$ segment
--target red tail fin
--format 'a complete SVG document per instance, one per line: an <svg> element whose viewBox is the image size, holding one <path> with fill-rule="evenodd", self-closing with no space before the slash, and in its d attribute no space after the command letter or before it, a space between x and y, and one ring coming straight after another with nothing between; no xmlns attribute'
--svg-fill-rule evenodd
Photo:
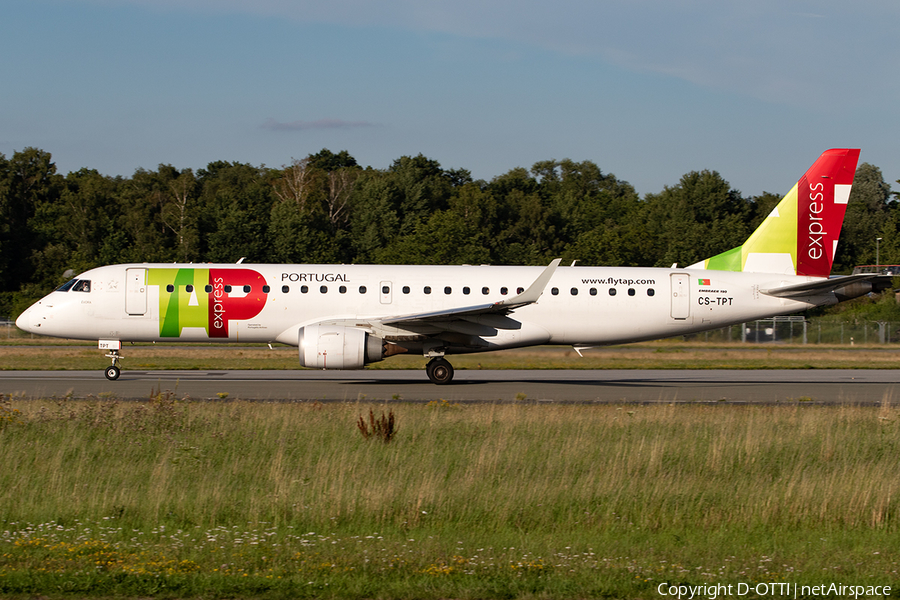
<svg viewBox="0 0 900 600"><path fill-rule="evenodd" d="M798 182L797 263L797 275L829 277L834 258L860 151L856 149L832 149L823 153Z"/></svg>

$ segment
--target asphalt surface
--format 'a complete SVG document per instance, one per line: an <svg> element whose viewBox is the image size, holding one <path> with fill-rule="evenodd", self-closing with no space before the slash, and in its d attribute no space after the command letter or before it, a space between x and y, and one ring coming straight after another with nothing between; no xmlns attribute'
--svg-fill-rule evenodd
<svg viewBox="0 0 900 600"><path fill-rule="evenodd" d="M674 402L734 403L828 403L839 404L900 403L900 370L484 370L458 371L451 385L438 386L430 383L422 370L315 371L309 370L283 371L124 371L117 381L106 381L102 371L0 371L0 394L22 398L95 398L146 399L156 393L167 392L196 399L282 401L366 401L377 400L479 402L667 403Z"/></svg>

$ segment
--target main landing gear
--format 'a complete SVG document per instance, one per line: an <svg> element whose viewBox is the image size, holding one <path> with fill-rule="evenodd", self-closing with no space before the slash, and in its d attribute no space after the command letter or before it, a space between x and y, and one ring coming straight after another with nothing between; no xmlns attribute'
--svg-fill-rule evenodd
<svg viewBox="0 0 900 600"><path fill-rule="evenodd" d="M440 385L451 383L454 374L454 370L452 366L447 360L442 357L438 357L433 359L426 364L426 372L431 382Z"/></svg>

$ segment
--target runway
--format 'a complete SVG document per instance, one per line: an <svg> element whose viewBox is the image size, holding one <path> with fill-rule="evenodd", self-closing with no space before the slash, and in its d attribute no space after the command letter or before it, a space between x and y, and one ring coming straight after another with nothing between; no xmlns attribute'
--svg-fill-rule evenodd
<svg viewBox="0 0 900 600"><path fill-rule="evenodd" d="M0 371L0 394L25 399L45 398L146 399L158 392L171 392L178 398L218 400L295 401L428 401L441 399L453 402L691 403L830 403L864 404L900 401L900 370L458 370L452 384L443 386L431 384L422 370L317 371L310 370L156 371L124 371L118 381L107 381L101 371Z"/></svg>

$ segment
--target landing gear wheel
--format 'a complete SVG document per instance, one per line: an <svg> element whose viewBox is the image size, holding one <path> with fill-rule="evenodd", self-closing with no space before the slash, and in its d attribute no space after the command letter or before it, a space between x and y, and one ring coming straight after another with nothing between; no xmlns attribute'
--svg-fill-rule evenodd
<svg viewBox="0 0 900 600"><path fill-rule="evenodd" d="M105 370L105 376L108 380L113 381L119 378L121 372L119 367L117 365L119 361L122 357L119 353L118 347L109 350L111 351L104 356L111 359L112 365Z"/></svg>
<svg viewBox="0 0 900 600"><path fill-rule="evenodd" d="M440 385L447 384L452 381L454 374L454 370L451 364L446 360L442 358L435 358L426 365L426 372L431 382Z"/></svg>

